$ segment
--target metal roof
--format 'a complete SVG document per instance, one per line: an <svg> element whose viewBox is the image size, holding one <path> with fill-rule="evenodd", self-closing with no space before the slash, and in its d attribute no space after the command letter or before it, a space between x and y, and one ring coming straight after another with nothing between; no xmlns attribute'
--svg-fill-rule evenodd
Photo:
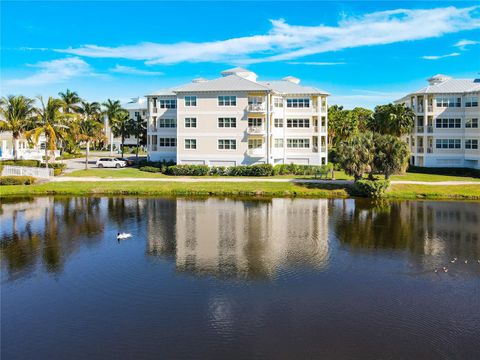
<svg viewBox="0 0 480 360"><path fill-rule="evenodd" d="M274 81L264 81L259 83L264 85L268 87L277 93L282 94L318 94L329 95L329 93L325 91L318 89L314 87L300 85L287 80L276 80Z"/></svg>
<svg viewBox="0 0 480 360"><path fill-rule="evenodd" d="M219 78L207 81L199 82L194 82L181 86L172 89L173 92L197 92L220 91L268 91L271 89L259 83L255 82L249 80L233 74Z"/></svg>
<svg viewBox="0 0 480 360"><path fill-rule="evenodd" d="M128 110L147 109L147 103L145 98L143 97L138 97L136 98L132 98L132 101L129 102L121 106L125 109Z"/></svg>
<svg viewBox="0 0 480 360"><path fill-rule="evenodd" d="M412 93L413 94L438 94L461 93L480 92L480 79L457 79L447 78L446 80L438 84L430 85Z"/></svg>

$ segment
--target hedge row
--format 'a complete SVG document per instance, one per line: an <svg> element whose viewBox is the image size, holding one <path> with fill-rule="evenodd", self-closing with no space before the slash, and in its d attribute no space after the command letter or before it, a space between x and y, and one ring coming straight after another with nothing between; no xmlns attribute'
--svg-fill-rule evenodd
<svg viewBox="0 0 480 360"><path fill-rule="evenodd" d="M29 185L34 183L35 182L35 178L30 176L0 176L0 186L5 185Z"/></svg>
<svg viewBox="0 0 480 360"><path fill-rule="evenodd" d="M471 168L458 168L426 167L421 167L409 165L407 172L414 173L432 174L437 175L461 176L470 177L480 178L480 170Z"/></svg>
<svg viewBox="0 0 480 360"><path fill-rule="evenodd" d="M331 171L333 168L331 164L318 166L306 165L297 165L293 164L287 165L279 165L273 166L269 164L245 165L225 167L217 166L210 167L206 165L172 165L168 166L167 163L148 163L148 165L140 167L139 170L149 172L157 172L169 175L178 176L204 176L208 175L215 176L250 176L254 177L259 176L288 175L308 175L325 174Z"/></svg>

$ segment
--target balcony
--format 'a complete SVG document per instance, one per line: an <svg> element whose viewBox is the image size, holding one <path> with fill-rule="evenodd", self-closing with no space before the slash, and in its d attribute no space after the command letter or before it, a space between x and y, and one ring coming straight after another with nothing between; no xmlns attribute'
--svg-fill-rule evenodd
<svg viewBox="0 0 480 360"><path fill-rule="evenodd" d="M417 126L417 133L424 133L424 126Z"/></svg>
<svg viewBox="0 0 480 360"><path fill-rule="evenodd" d="M265 148L263 147L259 148L251 148L247 150L247 155L251 157L263 157L266 155Z"/></svg>
<svg viewBox="0 0 480 360"><path fill-rule="evenodd" d="M427 108L428 113L429 112L433 112L433 106L429 105Z"/></svg>
<svg viewBox="0 0 480 360"><path fill-rule="evenodd" d="M418 113L423 113L424 111L424 107L422 106L418 106Z"/></svg>
<svg viewBox="0 0 480 360"><path fill-rule="evenodd" d="M429 154L433 153L433 147L427 147L427 153L431 153Z"/></svg>
<svg viewBox="0 0 480 360"><path fill-rule="evenodd" d="M153 126L151 127L149 127L148 131L151 132L157 132L158 130L158 128Z"/></svg>
<svg viewBox="0 0 480 360"><path fill-rule="evenodd" d="M427 126L427 132L429 133L433 133L433 126Z"/></svg>
<svg viewBox="0 0 480 360"><path fill-rule="evenodd" d="M155 144L151 144L150 147L150 151L157 151L157 145Z"/></svg>
<svg viewBox="0 0 480 360"><path fill-rule="evenodd" d="M158 112L158 108L157 107L153 107L152 109L152 113L157 113Z"/></svg>
<svg viewBox="0 0 480 360"><path fill-rule="evenodd" d="M262 103L260 104L249 104L247 107L247 111L253 113L265 113L267 109L266 105Z"/></svg>
<svg viewBox="0 0 480 360"><path fill-rule="evenodd" d="M258 135L262 136L266 134L266 132L263 126L248 126L247 129L247 134L252 135Z"/></svg>
<svg viewBox="0 0 480 360"><path fill-rule="evenodd" d="M417 153L424 153L424 147L417 147Z"/></svg>
<svg viewBox="0 0 480 360"><path fill-rule="evenodd" d="M318 153L318 146L315 146L315 144L312 148L312 152L317 153Z"/></svg>

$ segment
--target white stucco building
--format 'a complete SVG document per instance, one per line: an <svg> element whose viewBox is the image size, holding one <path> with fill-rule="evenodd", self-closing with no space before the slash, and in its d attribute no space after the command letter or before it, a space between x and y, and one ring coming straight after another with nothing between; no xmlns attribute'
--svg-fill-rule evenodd
<svg viewBox="0 0 480 360"><path fill-rule="evenodd" d="M327 93L312 87L299 85L300 80L291 76L275 81L258 81L255 73L242 68L235 68L221 72L222 77L211 80L194 79L191 83L147 95L148 103L148 150L150 161L172 160L180 164L204 164L214 166L225 166L267 163L274 164L292 163L303 164L327 164Z"/></svg>
<svg viewBox="0 0 480 360"><path fill-rule="evenodd" d="M480 116L479 100L480 96L480 79L456 79L443 75L436 75L428 80L428 86L411 93L396 102L403 103L412 108L416 115L415 126L411 136L406 139L412 150L411 164L416 166L437 167L453 167L480 168L480 152L479 148L480 136L479 120Z"/></svg>
<svg viewBox="0 0 480 360"><path fill-rule="evenodd" d="M134 97L128 103L122 104L122 108L128 111L130 119L135 119L139 116L146 121L147 117L147 102L146 98L142 97ZM120 148L121 142L121 137L113 137L110 126L109 127L108 117L104 116L104 129L105 135L108 140L108 144L112 143L116 148ZM125 146L136 146L137 141L135 136L130 136L125 138Z"/></svg>

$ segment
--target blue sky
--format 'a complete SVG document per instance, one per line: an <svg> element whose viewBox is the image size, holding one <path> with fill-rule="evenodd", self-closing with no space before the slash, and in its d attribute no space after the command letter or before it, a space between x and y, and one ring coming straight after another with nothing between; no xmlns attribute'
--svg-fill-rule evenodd
<svg viewBox="0 0 480 360"><path fill-rule="evenodd" d="M15 94L50 96L70 88L89 101L111 98L125 101L132 97L184 83L196 77L215 78L223 70L239 64L255 71L261 80L269 80L291 75L301 78L302 83L323 89L333 94L330 103L344 104L348 109L354 106L370 107L396 99L405 93L423 87L427 77L439 73L457 77L480 77L480 2L449 1L414 1L348 1L206 2L111 1L51 2L1 1L1 95Z"/></svg>

